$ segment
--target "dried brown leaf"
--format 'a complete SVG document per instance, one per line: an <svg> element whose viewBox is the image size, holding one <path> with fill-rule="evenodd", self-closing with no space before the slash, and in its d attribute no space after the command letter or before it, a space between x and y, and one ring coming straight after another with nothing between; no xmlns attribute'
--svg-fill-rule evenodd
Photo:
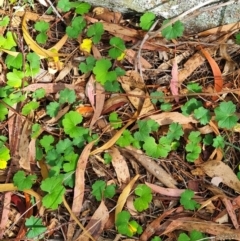
<svg viewBox="0 0 240 241"><path fill-rule="evenodd" d="M122 156L118 149L116 147L112 147L110 151L112 158L112 162L111 162L113 166L117 176L118 181L120 185L128 183L130 179L130 175L129 171L128 166L124 157L125 156Z"/></svg>
<svg viewBox="0 0 240 241"><path fill-rule="evenodd" d="M194 118L191 115L187 117L182 114L178 112L164 112L156 115L152 115L144 119L151 119L156 121L160 126L164 125L168 125L174 122L176 122L180 124L197 123L199 122Z"/></svg>
<svg viewBox="0 0 240 241"><path fill-rule="evenodd" d="M236 175L230 167L226 164L221 161L211 160L210 160L201 165L201 169L209 176L212 177L217 176L222 178L222 182L226 185L234 190L239 193L240 193L240 182Z"/></svg>
<svg viewBox="0 0 240 241"><path fill-rule="evenodd" d="M75 181L74 194L72 206L72 211L74 214L74 215L78 217L80 213L82 206L84 194L85 186L85 171L90 152L93 146L94 142L90 142L92 143L87 144L81 154L78 161L75 176ZM69 225L68 228L67 234L68 240L74 236L75 224L71 225ZM72 220L72 217L69 219Z"/></svg>
<svg viewBox="0 0 240 241"><path fill-rule="evenodd" d="M129 146L129 147L123 150L125 151L136 159L147 171L153 175L161 182L166 186L170 188L176 188L176 186L177 182L173 179L171 175L166 172L155 160L153 160L145 155L142 151Z"/></svg>
<svg viewBox="0 0 240 241"><path fill-rule="evenodd" d="M89 222L85 228L91 234L93 238L97 240L101 234L103 230L105 225L107 222L109 218L109 213L107 208L103 201L102 200L99 206L91 218ZM82 241L89 240L89 236L88 238L85 234L83 234L77 239L76 240L78 241Z"/></svg>

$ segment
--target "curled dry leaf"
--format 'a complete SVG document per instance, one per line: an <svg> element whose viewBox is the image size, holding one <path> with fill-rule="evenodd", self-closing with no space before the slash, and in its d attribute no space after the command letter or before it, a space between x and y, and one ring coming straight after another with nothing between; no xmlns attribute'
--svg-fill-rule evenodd
<svg viewBox="0 0 240 241"><path fill-rule="evenodd" d="M116 173L118 181L120 185L128 183L130 179L130 175L129 171L128 166L124 157L119 151L116 147L112 147L110 151L111 151L112 160L112 164Z"/></svg>
<svg viewBox="0 0 240 241"><path fill-rule="evenodd" d="M102 114L105 114L113 111L119 108L125 104L130 102L129 101L126 96L118 95L119 96L115 96L111 97L105 101L103 109Z"/></svg>
<svg viewBox="0 0 240 241"><path fill-rule="evenodd" d="M150 223L147 227L142 234L140 238L141 241L145 241L149 240L149 238L155 234L161 225L161 223L166 217L170 215L177 210L175 209L171 209L166 211L164 213L157 218Z"/></svg>
<svg viewBox="0 0 240 241"><path fill-rule="evenodd" d="M214 77L214 88L215 92L221 92L223 87L223 82L222 75L220 69L218 65L207 50L208 49L205 49L201 48L201 51L204 55L208 61L212 69L212 70ZM216 101L218 98L218 96L214 96L213 95L212 100Z"/></svg>

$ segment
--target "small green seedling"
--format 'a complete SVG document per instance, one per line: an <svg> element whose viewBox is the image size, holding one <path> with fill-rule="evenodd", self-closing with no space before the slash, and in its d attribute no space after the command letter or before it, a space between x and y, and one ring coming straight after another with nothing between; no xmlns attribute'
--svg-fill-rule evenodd
<svg viewBox="0 0 240 241"><path fill-rule="evenodd" d="M152 200L152 192L150 188L146 185L144 184L140 184L136 187L135 191L135 195L139 196L136 198L135 199L133 203L134 206L137 211L141 212L145 210L149 207L149 205Z"/></svg>
<svg viewBox="0 0 240 241"><path fill-rule="evenodd" d="M122 120L119 118L117 113L116 112L112 112L109 116L109 120L110 124L114 129L118 129L118 128L122 127Z"/></svg>
<svg viewBox="0 0 240 241"><path fill-rule="evenodd" d="M194 192L191 190L187 189L181 194L180 201L181 205L183 205L183 207L187 210L194 210L200 206L196 201L192 199L194 196Z"/></svg>
<svg viewBox="0 0 240 241"><path fill-rule="evenodd" d="M191 93L198 93L202 92L202 87L198 84L200 83L188 83L187 86L188 91Z"/></svg>
<svg viewBox="0 0 240 241"><path fill-rule="evenodd" d="M94 44L96 44L100 42L102 35L104 32L103 24L99 22L98 22L96 23L95 23L89 27L87 31L87 35L88 37L92 37L92 40Z"/></svg>
<svg viewBox="0 0 240 241"><path fill-rule="evenodd" d="M28 102L30 103L25 104L23 108L22 109L22 114L24 115L28 115L38 108L39 106L39 102L33 101Z"/></svg>
<svg viewBox="0 0 240 241"><path fill-rule="evenodd" d="M202 125L204 125L208 124L211 118L210 113L210 111L209 110L204 108L205 107L199 107L199 108L194 110L194 117L199 120Z"/></svg>
<svg viewBox="0 0 240 241"><path fill-rule="evenodd" d="M198 109L198 108L202 107L202 102L197 100L198 99L193 98L189 100L181 107L182 113L183 115L188 116L194 112L194 110Z"/></svg>
<svg viewBox="0 0 240 241"><path fill-rule="evenodd" d="M42 181L41 186L41 190L46 192L49 193L45 195L42 200L43 206L46 208L52 209L54 210L58 208L59 204L61 204L63 200L63 196L64 196L66 190L64 186L63 185L63 181L64 177L63 175L59 175L55 177L46 178L46 179Z"/></svg>
<svg viewBox="0 0 240 241"><path fill-rule="evenodd" d="M5 169L7 167L7 163L10 159L10 151L1 141L0 152L0 169ZM1 106L0 109L1 111Z"/></svg>
<svg viewBox="0 0 240 241"><path fill-rule="evenodd" d="M225 142L224 138L220 135L219 135L213 139L213 147L218 148L224 149L225 146Z"/></svg>
<svg viewBox="0 0 240 241"><path fill-rule="evenodd" d="M11 50L12 48L17 46L17 44L14 39L17 39L16 36L14 36L12 32L8 31L5 36L6 37L0 36L0 48L8 50Z"/></svg>
<svg viewBox="0 0 240 241"><path fill-rule="evenodd" d="M7 16L3 17L0 21L0 25L1 27L5 27L8 26L9 22L10 22L10 18Z"/></svg>
<svg viewBox="0 0 240 241"><path fill-rule="evenodd" d="M62 122L64 128L64 132L70 136L72 138L76 138L80 136L84 136L84 135L88 134L88 129L85 128L81 126L78 126L78 124L80 124L82 122L83 118L81 114L75 111L70 111L69 113L65 114L65 115Z"/></svg>
<svg viewBox="0 0 240 241"><path fill-rule="evenodd" d="M96 59L92 56L90 56L86 58L86 64L85 62L81 62L79 66L79 70L83 73L85 74L93 70L94 67L96 63Z"/></svg>
<svg viewBox="0 0 240 241"><path fill-rule="evenodd" d="M150 240L153 241L162 241L162 239L160 237L156 236L155 236Z"/></svg>
<svg viewBox="0 0 240 241"><path fill-rule="evenodd" d="M104 153L103 159L104 157L104 163L106 164L110 164L112 160L112 156L108 153Z"/></svg>
<svg viewBox="0 0 240 241"><path fill-rule="evenodd" d="M187 153L186 157L187 161L192 162L193 162L198 159L199 155L201 152L200 141L201 143L202 137L199 135L202 134L198 131L192 131L188 137L189 141L185 148L188 153Z"/></svg>
<svg viewBox="0 0 240 241"><path fill-rule="evenodd" d="M216 116L215 118L218 122L218 126L221 128L231 129L232 128L236 125L239 118L236 114L236 105L234 105L232 101L227 101L229 102L221 102L219 106L213 110Z"/></svg>
<svg viewBox="0 0 240 241"><path fill-rule="evenodd" d="M40 44L45 44L47 40L48 36L47 35L47 31L48 31L50 27L49 23L46 22L41 20L41 21L36 22L34 26L35 30L36 30L41 33L37 34L36 41Z"/></svg>
<svg viewBox="0 0 240 241"><path fill-rule="evenodd" d="M102 84L103 85L108 81L110 81L111 82L116 80L117 78L117 73L114 71L113 70L109 71L109 70L112 66L112 64L110 60L102 58L102 59L96 61L95 67L93 69L93 73L94 73L96 77L96 81Z"/></svg>
<svg viewBox="0 0 240 241"><path fill-rule="evenodd" d="M140 19L140 24L139 24L142 29L145 30L149 30L153 24L156 16L154 16L156 15L150 12L147 12L143 14Z"/></svg>
<svg viewBox="0 0 240 241"><path fill-rule="evenodd" d="M132 220L130 222L130 213L126 211L121 211L123 212L118 213L115 225L119 233L125 235L129 237L131 237L136 234L141 234L142 232L142 228L136 221Z"/></svg>
<svg viewBox="0 0 240 241"><path fill-rule="evenodd" d="M120 146L121 147L125 147L130 145L131 144L139 149L140 149L139 141L138 141L135 139L134 138L129 130L124 130L122 134L118 140L117 140L116 144Z"/></svg>
<svg viewBox="0 0 240 241"><path fill-rule="evenodd" d="M197 241L202 240L204 240L202 239L207 240L209 239L205 239L205 237L206 236L202 233L196 230L194 230L190 232L189 235L189 237L187 234L183 233L180 234L177 240L180 241Z"/></svg>
<svg viewBox="0 0 240 241"><path fill-rule="evenodd" d="M110 40L110 44L112 47L109 51L109 53L108 51L110 57L114 59L116 59L121 56L121 55L125 50L126 48L124 42L121 38L117 37L112 37Z"/></svg>
<svg viewBox="0 0 240 241"><path fill-rule="evenodd" d="M236 44L240 45L240 33L237 33L235 36L235 38Z"/></svg>
<svg viewBox="0 0 240 241"><path fill-rule="evenodd" d="M18 172L14 174L13 181L14 185L19 188L17 189L21 191L22 191L26 189L31 189L32 185L34 184L37 178L38 177L34 174L35 175L27 175L27 177L24 171L18 171Z"/></svg>
<svg viewBox="0 0 240 241"><path fill-rule="evenodd" d="M47 228L42 224L42 220L41 218L37 218L33 216L30 216L32 217L26 219L25 224L25 225L27 229L26 237L30 239L41 239L43 238L43 234L47 231Z"/></svg>
<svg viewBox="0 0 240 241"><path fill-rule="evenodd" d="M92 186L92 192L91 192L94 197L99 201L100 201L104 198L111 198L115 195L116 191L116 185L114 184L107 185L105 181L101 180L97 180Z"/></svg>
<svg viewBox="0 0 240 241"><path fill-rule="evenodd" d="M184 26L181 21L177 20L179 21L177 21L173 24L170 25L162 30L162 34L164 38L171 40L169 39L174 39L178 37L181 37L183 35L184 27ZM169 20L164 20L163 22L163 26L169 23L171 21Z"/></svg>
<svg viewBox="0 0 240 241"><path fill-rule="evenodd" d="M71 38L76 38L81 34L83 30L86 26L86 22L84 18L85 17L79 16L78 16L74 18L73 19L70 25L70 26L67 27L66 30L67 35Z"/></svg>
<svg viewBox="0 0 240 241"><path fill-rule="evenodd" d="M161 91L156 91L154 92L153 92L150 94L151 98L151 102L156 105L158 103L160 103L160 109L163 111L170 111L172 109L172 105L171 104L164 101L164 96L165 96L163 92Z"/></svg>

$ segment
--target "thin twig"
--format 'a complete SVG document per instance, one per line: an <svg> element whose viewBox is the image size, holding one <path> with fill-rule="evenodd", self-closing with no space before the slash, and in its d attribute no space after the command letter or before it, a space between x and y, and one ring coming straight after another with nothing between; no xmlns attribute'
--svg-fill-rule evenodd
<svg viewBox="0 0 240 241"><path fill-rule="evenodd" d="M65 21L59 13L58 11L54 6L50 0L46 0L46 2L50 5L54 12L57 16L57 17L61 19L61 21L65 23L66 25L66 22Z"/></svg>

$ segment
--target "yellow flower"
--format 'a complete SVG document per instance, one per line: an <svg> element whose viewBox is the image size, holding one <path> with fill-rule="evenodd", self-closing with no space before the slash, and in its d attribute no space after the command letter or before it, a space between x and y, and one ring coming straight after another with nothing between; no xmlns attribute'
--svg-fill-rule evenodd
<svg viewBox="0 0 240 241"><path fill-rule="evenodd" d="M5 169L7 166L7 161L1 160L0 161L0 169Z"/></svg>
<svg viewBox="0 0 240 241"><path fill-rule="evenodd" d="M84 52L90 53L91 52L92 44L92 40L90 39L83 39L82 43L80 45L80 50L82 51L86 51Z"/></svg>
<svg viewBox="0 0 240 241"><path fill-rule="evenodd" d="M116 59L119 61L123 60L125 57L125 52L120 53L122 54Z"/></svg>

